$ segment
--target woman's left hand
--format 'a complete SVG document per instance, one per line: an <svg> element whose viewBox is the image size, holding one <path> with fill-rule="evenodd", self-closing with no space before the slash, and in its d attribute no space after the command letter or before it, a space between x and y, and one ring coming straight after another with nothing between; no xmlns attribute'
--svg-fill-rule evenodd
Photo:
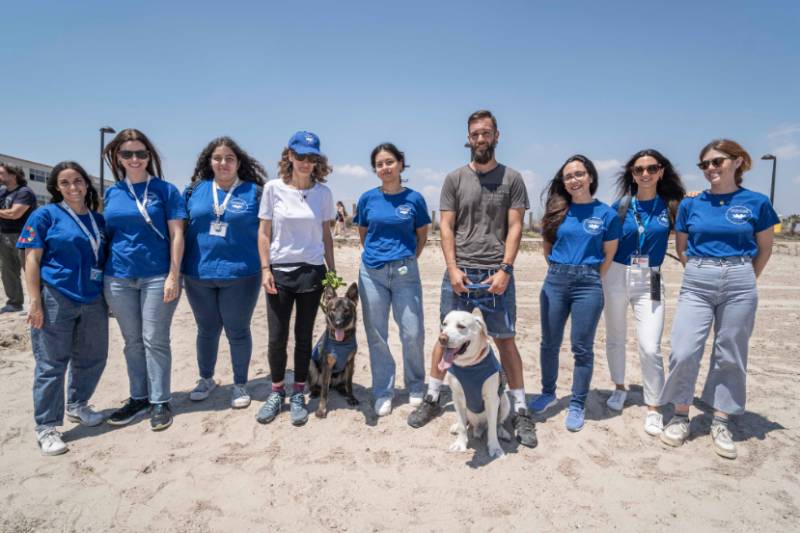
<svg viewBox="0 0 800 533"><path fill-rule="evenodd" d="M163 299L164 303L168 303L176 299L179 293L179 289L178 276L173 274L169 274L166 279L164 285L164 294Z"/></svg>

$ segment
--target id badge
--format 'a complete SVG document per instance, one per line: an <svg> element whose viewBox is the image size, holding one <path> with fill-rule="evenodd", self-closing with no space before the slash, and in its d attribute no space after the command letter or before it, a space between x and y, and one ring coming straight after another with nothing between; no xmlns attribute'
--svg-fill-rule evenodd
<svg viewBox="0 0 800 533"><path fill-rule="evenodd" d="M103 271L99 269L93 267L90 271L90 280L94 282L102 282L103 280Z"/></svg>
<svg viewBox="0 0 800 533"><path fill-rule="evenodd" d="M649 255L635 255L635 254L631 256L631 266L636 268L645 269L649 268Z"/></svg>
<svg viewBox="0 0 800 533"><path fill-rule="evenodd" d="M227 232L228 227L228 223L224 222L211 222L209 234L212 236L225 237Z"/></svg>

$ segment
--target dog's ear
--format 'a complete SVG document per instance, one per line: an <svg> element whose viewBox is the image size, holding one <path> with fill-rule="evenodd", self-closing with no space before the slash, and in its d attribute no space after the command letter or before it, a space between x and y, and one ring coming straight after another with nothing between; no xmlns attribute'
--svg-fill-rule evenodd
<svg viewBox="0 0 800 533"><path fill-rule="evenodd" d="M358 287L356 282L353 282L348 288L345 296L349 299L355 303L357 303L359 298Z"/></svg>
<svg viewBox="0 0 800 533"><path fill-rule="evenodd" d="M486 325L482 317L475 314L473 317L475 321L475 322L479 327L481 333L484 337L488 337L488 333Z"/></svg>
<svg viewBox="0 0 800 533"><path fill-rule="evenodd" d="M322 299L324 304L327 305L330 300L336 298L336 290L329 285L325 287L323 292Z"/></svg>

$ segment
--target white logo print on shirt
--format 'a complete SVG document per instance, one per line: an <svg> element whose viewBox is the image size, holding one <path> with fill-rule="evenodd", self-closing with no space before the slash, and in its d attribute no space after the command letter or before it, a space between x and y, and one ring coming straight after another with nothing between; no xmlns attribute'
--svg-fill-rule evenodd
<svg viewBox="0 0 800 533"><path fill-rule="evenodd" d="M725 214L726 219L733 224L740 225L749 222L753 217L752 212L747 206L735 205L728 208Z"/></svg>
<svg viewBox="0 0 800 533"><path fill-rule="evenodd" d="M603 223L602 219L596 217L592 217L583 221L583 227L586 232L592 235L598 235L602 233L603 227Z"/></svg>

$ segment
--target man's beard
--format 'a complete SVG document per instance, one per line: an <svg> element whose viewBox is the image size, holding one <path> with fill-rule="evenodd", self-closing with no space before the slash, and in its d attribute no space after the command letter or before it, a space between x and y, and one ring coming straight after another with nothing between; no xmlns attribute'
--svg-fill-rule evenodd
<svg viewBox="0 0 800 533"><path fill-rule="evenodd" d="M482 164L486 164L493 160L495 153L495 148L497 145L497 141L495 141L490 145L481 151L474 146L470 145L471 153L471 158L475 163Z"/></svg>

